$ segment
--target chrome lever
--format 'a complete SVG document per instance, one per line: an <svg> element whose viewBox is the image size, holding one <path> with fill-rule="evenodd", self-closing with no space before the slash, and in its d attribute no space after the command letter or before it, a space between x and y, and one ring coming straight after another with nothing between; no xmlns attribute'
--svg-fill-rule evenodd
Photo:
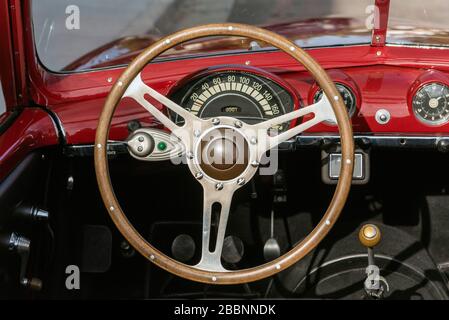
<svg viewBox="0 0 449 320"><path fill-rule="evenodd" d="M42 281L37 278L27 278L26 274L30 252L31 242L29 239L14 232L13 232L8 236L0 238L6 239L6 241L2 241L1 245L6 248L9 252L15 252L19 255L20 259L20 266L19 281L21 285L32 290L40 291L42 287Z"/></svg>
<svg viewBox="0 0 449 320"><path fill-rule="evenodd" d="M367 248L368 264L366 271L367 277L364 283L365 292L368 298L379 299L383 299L389 291L389 285L385 278L380 275L380 269L375 263L374 247L380 243L381 239L381 234L380 230L376 225L372 224L366 224L360 229L359 236L359 240L363 246Z"/></svg>

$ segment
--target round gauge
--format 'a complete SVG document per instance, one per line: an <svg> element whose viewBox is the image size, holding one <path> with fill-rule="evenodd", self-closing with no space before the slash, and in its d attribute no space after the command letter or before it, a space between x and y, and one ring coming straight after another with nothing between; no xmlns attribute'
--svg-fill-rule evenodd
<svg viewBox="0 0 449 320"><path fill-rule="evenodd" d="M354 94L350 88L340 83L335 83L336 87L343 99L343 101L347 109L350 118L352 117L356 110L356 98ZM316 93L314 97L313 102L316 103L321 99L323 94L323 90L321 89L316 92ZM337 124L333 121L326 121L326 123L334 125L336 125Z"/></svg>
<svg viewBox="0 0 449 320"><path fill-rule="evenodd" d="M449 121L449 87L443 84L437 83L433 83L422 86L413 97L413 110L416 117L421 121L429 125L440 125Z"/></svg>
<svg viewBox="0 0 449 320"><path fill-rule="evenodd" d="M173 100L194 114L201 118L209 118L221 116L235 117L250 124L255 123L284 114L293 110L293 100L290 94L278 84L271 80L252 73L236 71L215 72L187 85L173 96ZM277 130L282 131L288 128L289 123L284 123L276 127ZM173 118L178 124L184 120L176 116Z"/></svg>

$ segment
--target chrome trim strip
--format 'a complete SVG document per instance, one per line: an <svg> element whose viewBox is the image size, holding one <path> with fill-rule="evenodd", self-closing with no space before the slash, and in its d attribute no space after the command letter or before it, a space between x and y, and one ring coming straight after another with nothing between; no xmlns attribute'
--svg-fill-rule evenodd
<svg viewBox="0 0 449 320"><path fill-rule="evenodd" d="M371 147L396 148L407 149L438 149L438 143L443 140L449 142L449 136L418 136L394 135L396 136L388 135L355 135L354 137L355 143L362 146ZM295 144L295 148L314 147L328 144L337 143L340 141L340 137L335 135L300 135L302 136L297 136L295 140L289 142Z"/></svg>
<svg viewBox="0 0 449 320"><path fill-rule="evenodd" d="M70 157L92 157L94 152L94 144L88 144L86 145L70 145L64 146L63 151L63 155ZM126 142L118 141L109 141L107 145L107 152L109 156L113 156L121 154L128 154L128 151Z"/></svg>
<svg viewBox="0 0 449 320"><path fill-rule="evenodd" d="M364 135L355 135L354 138L356 144L361 147L408 149L433 149L438 150L438 145L440 141L445 141L449 144L449 136L416 136ZM340 142L340 137L336 135L301 135L280 144L277 148L281 151L293 151L301 149L321 147ZM68 156L92 156L94 147L93 143L86 145L69 145L64 147L64 154ZM128 153L125 142L111 141L108 144L108 154L113 155L124 154Z"/></svg>
<svg viewBox="0 0 449 320"><path fill-rule="evenodd" d="M386 47L402 47L406 48L425 49L429 49L448 50L449 48L449 46L445 45L440 45L434 44L436 45L428 44L415 44L407 43L409 44L390 43L386 43Z"/></svg>

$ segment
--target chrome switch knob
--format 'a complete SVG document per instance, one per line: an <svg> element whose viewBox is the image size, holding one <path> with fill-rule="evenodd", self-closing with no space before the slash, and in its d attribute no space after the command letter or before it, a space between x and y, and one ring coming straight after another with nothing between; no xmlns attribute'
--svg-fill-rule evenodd
<svg viewBox="0 0 449 320"><path fill-rule="evenodd" d="M137 132L129 138L127 142L128 148L131 153L138 157L146 157L150 155L153 151L155 146L155 142L152 136L144 132Z"/></svg>

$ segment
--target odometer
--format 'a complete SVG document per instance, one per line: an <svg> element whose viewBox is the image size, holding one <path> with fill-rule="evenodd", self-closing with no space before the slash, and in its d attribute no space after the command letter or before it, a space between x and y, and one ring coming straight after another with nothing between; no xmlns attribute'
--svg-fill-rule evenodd
<svg viewBox="0 0 449 320"><path fill-rule="evenodd" d="M422 86L413 97L413 110L416 117L425 124L432 125L441 125L449 121L449 87L443 84L437 83L433 83Z"/></svg>
<svg viewBox="0 0 449 320"><path fill-rule="evenodd" d="M275 117L293 110L293 100L289 93L277 83L269 79L249 72L233 71L226 71L209 74L186 85L171 98L175 101L195 115L201 118L209 118L221 116L227 116L234 117L251 124ZM276 128L280 131L285 130L289 124L284 124ZM179 123L184 120L175 116L175 121Z"/></svg>

